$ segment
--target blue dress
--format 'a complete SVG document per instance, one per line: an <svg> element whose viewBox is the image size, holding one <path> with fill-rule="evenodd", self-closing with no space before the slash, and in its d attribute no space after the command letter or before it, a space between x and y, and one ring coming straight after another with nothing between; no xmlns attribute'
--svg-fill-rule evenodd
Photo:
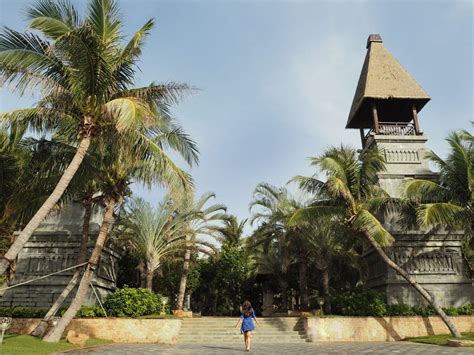
<svg viewBox="0 0 474 355"><path fill-rule="evenodd" d="M253 331L255 328L253 321L253 319L256 319L255 313L253 310L252 313L248 316L243 315L245 314L241 314L240 319L242 320L241 331L242 332L249 331Z"/></svg>

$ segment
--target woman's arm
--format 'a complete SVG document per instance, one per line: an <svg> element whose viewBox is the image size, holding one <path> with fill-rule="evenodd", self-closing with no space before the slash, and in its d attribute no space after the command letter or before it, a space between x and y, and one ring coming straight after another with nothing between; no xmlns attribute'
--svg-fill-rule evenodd
<svg viewBox="0 0 474 355"><path fill-rule="evenodd" d="M239 325L243 320L243 316L241 315L235 327L236 329Z"/></svg>
<svg viewBox="0 0 474 355"><path fill-rule="evenodd" d="M255 323L259 325L259 323L256 317L255 312L253 312L252 317L255 321Z"/></svg>

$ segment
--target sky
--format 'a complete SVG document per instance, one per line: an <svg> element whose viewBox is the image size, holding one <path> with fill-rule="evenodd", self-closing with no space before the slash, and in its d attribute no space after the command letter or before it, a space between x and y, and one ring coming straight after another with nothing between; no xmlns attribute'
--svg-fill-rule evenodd
<svg viewBox="0 0 474 355"><path fill-rule="evenodd" d="M200 165L190 170L195 180L198 194L211 191L216 193L216 202L227 204L229 212L241 219L249 217L249 204L255 186L262 181L283 187L292 176L313 174L308 158L322 153L327 147L344 143L360 149L359 130L346 130L345 125L366 51L365 45L369 33L380 33L386 47L433 98L419 114L420 125L429 139L427 146L443 157L449 150L444 140L451 130L471 128L468 122L473 120L473 1L467 0L357 1L330 1L302 0L286 1L242 0L238 1L184 0L169 1L135 0L120 0L124 24L124 34L129 37L152 16L157 23L144 49L136 84L143 87L153 81L160 82L176 81L185 82L200 89L188 97L174 109L175 116L200 147ZM0 0L0 25L23 31L27 29L22 12L32 0ZM0 88L0 112L33 105L37 98L23 97ZM164 192L158 188L150 190L135 185L135 193L156 205ZM86 1L74 0L74 4L85 13Z"/></svg>

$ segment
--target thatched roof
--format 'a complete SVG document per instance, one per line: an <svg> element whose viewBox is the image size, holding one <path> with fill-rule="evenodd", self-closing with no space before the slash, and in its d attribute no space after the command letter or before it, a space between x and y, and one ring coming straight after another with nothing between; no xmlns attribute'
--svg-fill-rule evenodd
<svg viewBox="0 0 474 355"><path fill-rule="evenodd" d="M389 101L398 105L415 105L418 112L431 99L425 91L412 77L383 45L380 35L370 35L367 44L367 52L358 83L348 119L346 128L366 128L370 127L370 111L369 107L371 102Z"/></svg>

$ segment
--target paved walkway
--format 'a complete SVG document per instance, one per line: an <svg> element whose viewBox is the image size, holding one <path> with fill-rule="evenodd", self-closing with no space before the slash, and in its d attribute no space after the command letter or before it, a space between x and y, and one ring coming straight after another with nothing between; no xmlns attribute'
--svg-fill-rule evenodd
<svg viewBox="0 0 474 355"><path fill-rule="evenodd" d="M286 354L367 354L459 354L474 354L474 348L454 348L405 342L386 342L382 343L332 343L276 344L254 344L250 353L259 354ZM66 354L131 354L135 355L148 354L238 354L245 353L243 346L219 344L210 345L196 344L197 345L185 344L177 345L173 346L149 344L112 344L85 351L79 351L69 352Z"/></svg>

